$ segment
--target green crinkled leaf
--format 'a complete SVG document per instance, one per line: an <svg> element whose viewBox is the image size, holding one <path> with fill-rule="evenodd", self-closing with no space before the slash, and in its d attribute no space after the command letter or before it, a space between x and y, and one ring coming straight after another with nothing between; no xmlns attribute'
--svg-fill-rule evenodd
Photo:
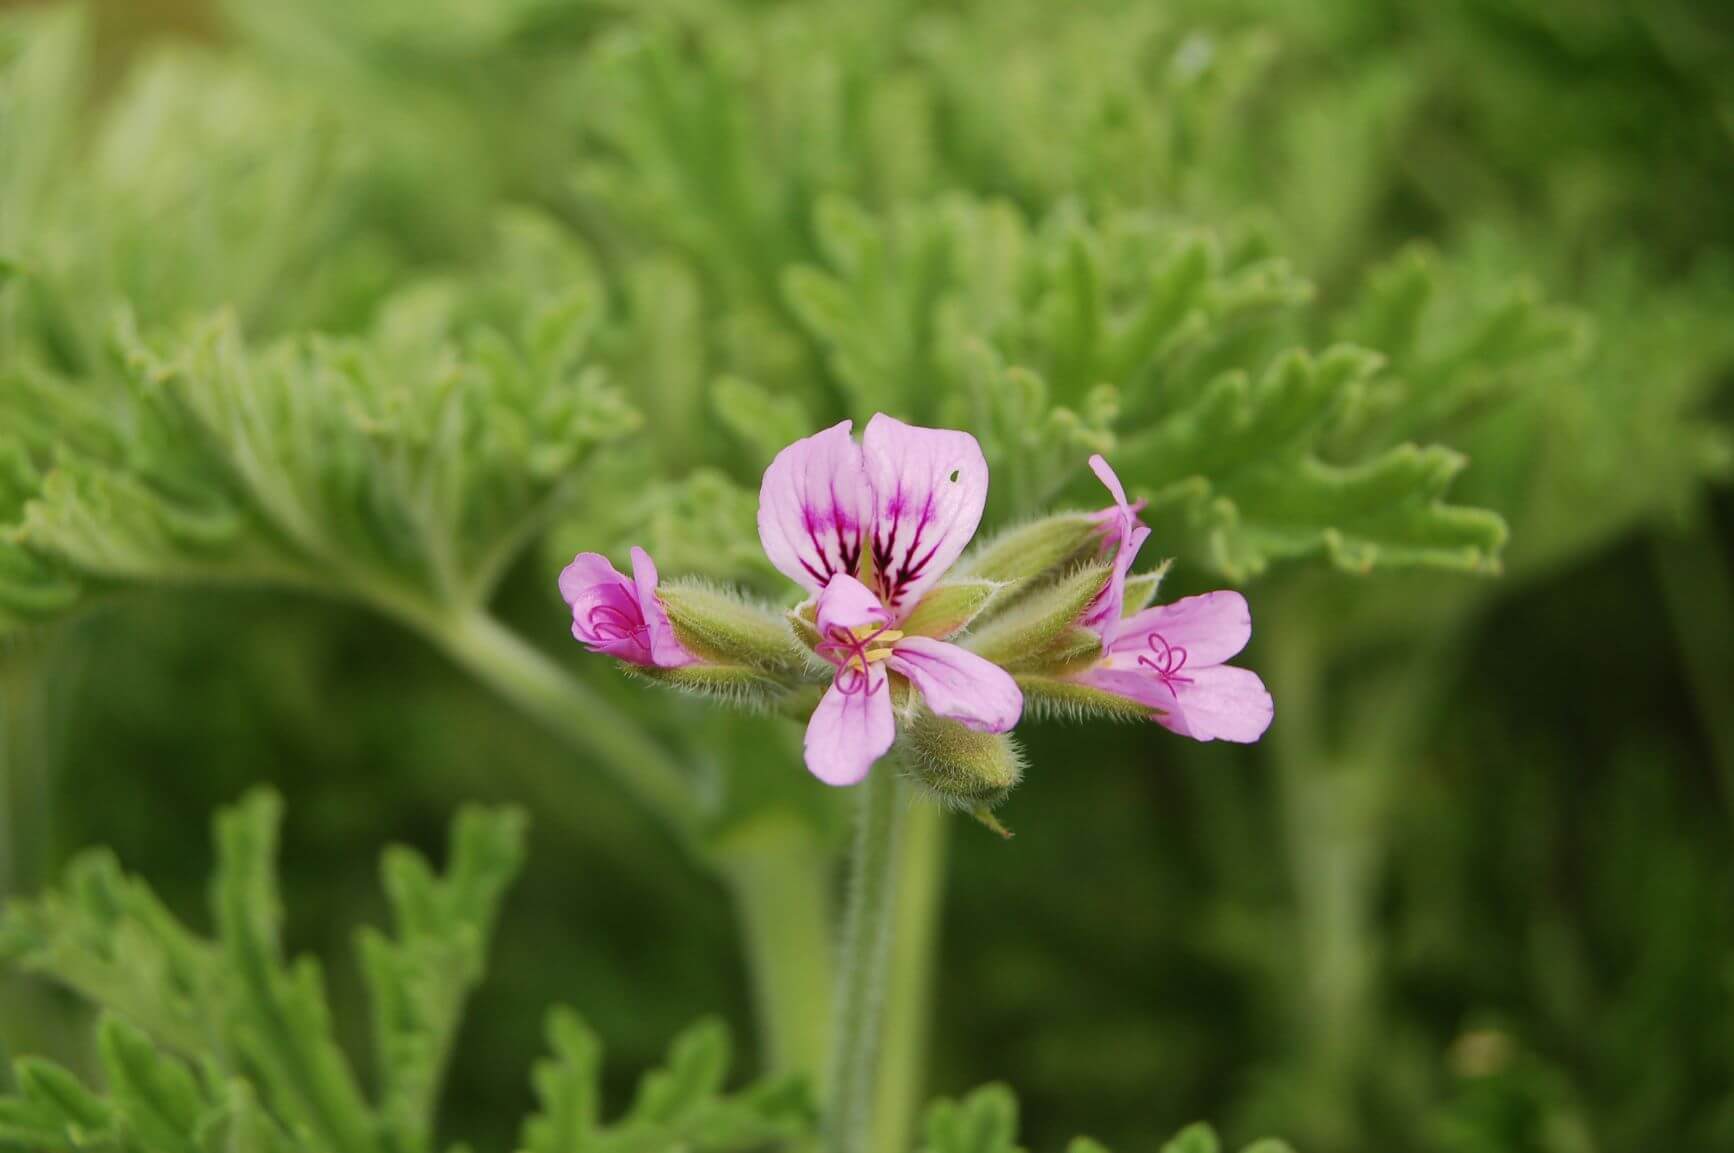
<svg viewBox="0 0 1734 1153"><path fill-rule="evenodd" d="M110 1097L97 1098L45 1065L20 1072L21 1096L0 1104L0 1125L99 1128L105 1116L140 1149L170 1153L227 1149L337 1153L431 1149L440 1080L466 996L480 977L488 936L505 886L522 861L523 819L511 811L465 810L454 825L448 869L437 876L420 857L401 849L387 853L384 871L396 932L363 934L361 951L373 1012L381 1100L370 1102L334 1036L318 967L308 958L293 963L282 955L275 859L280 806L273 796L260 792L218 817L218 869L211 889L218 938L209 941L183 928L140 881L126 877L105 852L75 860L60 891L9 906L0 922L0 958L68 986L114 1015L100 1034Z"/></svg>
<svg viewBox="0 0 1734 1153"><path fill-rule="evenodd" d="M922 1153L1024 1153L1016 1141L1018 1129L1018 1108L1016 1099L1010 1089L1002 1085L990 1085L975 1090L962 1100L937 1102L929 1108L924 1120Z"/></svg>
<svg viewBox="0 0 1734 1153"><path fill-rule="evenodd" d="M519 814L465 810L454 825L445 877L436 876L421 856L403 849L387 850L382 867L384 886L394 914L395 937L365 929L357 940L372 1007L379 1111L395 1150L429 1150L445 1059L451 1051L467 997L482 977L485 948L505 888L523 864L524 821Z"/></svg>
<svg viewBox="0 0 1734 1153"><path fill-rule="evenodd" d="M1012 1091L1004 1085L987 1085L957 1100L942 1099L932 1104L925 1114L918 1153L1027 1153L1018 1142L1018 1103ZM1219 1153L1220 1146L1215 1133L1208 1125L1199 1124L1190 1126L1162 1146L1162 1153ZM1067 1153L1111 1153L1104 1145L1081 1136L1067 1145ZM1242 1153L1286 1153L1287 1147L1275 1141L1259 1141L1247 1147Z"/></svg>
<svg viewBox="0 0 1734 1153"><path fill-rule="evenodd" d="M295 340L256 350L245 345L233 320L219 317L176 337L128 338L127 392L104 410L114 434L58 443L50 456L24 442L23 453L41 479L24 505L18 543L100 581L136 583L236 582L309 586L339 592L413 618L485 600L515 555L575 498L582 468L596 451L636 428L637 417L584 360L595 311L593 293L581 284L512 311L517 334L461 319L449 294L412 288L393 301L369 338ZM36 403L44 387L0 384L0 405ZM71 400L79 386L53 385Z"/></svg>
<svg viewBox="0 0 1734 1153"><path fill-rule="evenodd" d="M791 1080L764 1081L731 1096L724 1091L730 1059L729 1035L720 1022L706 1021L676 1038L665 1066L644 1075L631 1108L614 1124L602 1119L600 1082L603 1047L592 1031L570 1010L555 1009L546 1026L553 1056L537 1064L532 1074L541 1111L526 1122L521 1139L522 1153L606 1153L680 1148L705 1153L758 1149L775 1141L803 1136L811 1131L814 1117L803 1086Z"/></svg>
<svg viewBox="0 0 1734 1153"><path fill-rule="evenodd" d="M711 404L726 427L749 450L753 460L766 466L781 448L812 433L815 424L799 400L789 395L776 395L757 385L737 377L725 377L716 381L710 391Z"/></svg>
<svg viewBox="0 0 1734 1153"><path fill-rule="evenodd" d="M1220 1144L1214 1131L1209 1125L1195 1124L1185 1129L1162 1147L1162 1153L1219 1153Z"/></svg>

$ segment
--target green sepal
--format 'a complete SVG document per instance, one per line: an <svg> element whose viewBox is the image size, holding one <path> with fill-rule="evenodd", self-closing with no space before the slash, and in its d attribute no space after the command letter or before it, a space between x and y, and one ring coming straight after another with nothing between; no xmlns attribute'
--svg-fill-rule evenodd
<svg viewBox="0 0 1734 1153"><path fill-rule="evenodd" d="M990 811L1003 801L1023 778L1022 752L1010 735L980 732L929 712L923 712L909 725L904 739L906 751L906 775L918 790L945 808L967 812Z"/></svg>
<svg viewBox="0 0 1734 1153"><path fill-rule="evenodd" d="M620 667L626 675L673 690L714 700L732 706L754 710L774 709L791 687L761 671L744 666L704 663L672 668L637 665L623 662Z"/></svg>
<svg viewBox="0 0 1734 1153"><path fill-rule="evenodd" d="M797 639L810 650L816 650L821 642L816 623L816 601L808 600L788 610L785 614L785 618Z"/></svg>
<svg viewBox="0 0 1734 1153"><path fill-rule="evenodd" d="M1005 669L1047 668L1046 654L1064 637L1107 584L1112 570L1107 563L1095 562L1079 566L1056 581L1025 596L973 634L968 648Z"/></svg>
<svg viewBox="0 0 1734 1153"><path fill-rule="evenodd" d="M962 632L1010 586L1002 582L977 578L945 582L928 593L899 627L906 634L945 639Z"/></svg>
<svg viewBox="0 0 1734 1153"><path fill-rule="evenodd" d="M763 670L783 670L797 667L805 661L787 623L772 612L725 589L693 580L663 583L657 595L682 646L699 657L722 665L737 665Z"/></svg>
<svg viewBox="0 0 1734 1153"><path fill-rule="evenodd" d="M1060 513L1006 529L963 560L959 572L970 577L1002 582L1030 582L1039 580L1095 555L1099 551L1103 538L1103 526L1092 513Z"/></svg>
<svg viewBox="0 0 1734 1153"><path fill-rule="evenodd" d="M1022 663L1017 671L1026 671L1051 676L1060 676L1086 669L1102 656L1101 638L1092 630L1076 625L1069 625L1039 654Z"/></svg>
<svg viewBox="0 0 1734 1153"><path fill-rule="evenodd" d="M1039 720L1141 722L1151 720L1156 713L1152 708L1129 698L1076 682L1039 674L1021 674L1015 678L1024 695L1024 715L1026 719Z"/></svg>
<svg viewBox="0 0 1734 1153"><path fill-rule="evenodd" d="M1122 616L1129 617L1149 607L1156 599L1162 582L1172 565L1172 560L1164 560L1158 568L1147 572L1130 576L1126 579Z"/></svg>

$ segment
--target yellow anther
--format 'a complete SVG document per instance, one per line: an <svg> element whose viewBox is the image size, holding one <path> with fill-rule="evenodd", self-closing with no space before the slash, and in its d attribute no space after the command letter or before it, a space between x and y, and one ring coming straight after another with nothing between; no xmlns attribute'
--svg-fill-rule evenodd
<svg viewBox="0 0 1734 1153"><path fill-rule="evenodd" d="M874 662L886 660L892 655L893 651L891 648L874 648L866 651L864 655L867 662Z"/></svg>

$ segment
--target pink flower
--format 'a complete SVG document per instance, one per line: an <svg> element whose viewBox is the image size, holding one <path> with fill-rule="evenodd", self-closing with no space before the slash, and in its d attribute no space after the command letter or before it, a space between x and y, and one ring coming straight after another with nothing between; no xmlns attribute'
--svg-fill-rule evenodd
<svg viewBox="0 0 1734 1153"><path fill-rule="evenodd" d="M1256 673L1224 663L1242 650L1251 636L1250 610L1239 592L1217 591L1144 610L1124 619L1125 578L1149 532L1138 520L1115 473L1099 454L1089 463L1115 499L1115 507L1101 514L1108 529L1108 545L1116 549L1112 579L1081 620L1102 637L1103 655L1094 665L1072 678L1083 684L1136 701L1157 711L1153 719L1169 730L1199 740L1258 741L1273 719L1273 700Z"/></svg>
<svg viewBox="0 0 1734 1153"><path fill-rule="evenodd" d="M652 559L641 547L631 549L633 578L620 574L604 556L596 553L580 553L559 575L560 594L572 609L572 635L594 652L603 653L632 664L670 668L693 664L697 660L677 639L657 595L658 574Z"/></svg>
<svg viewBox="0 0 1734 1153"><path fill-rule="evenodd" d="M897 628L963 552L979 524L987 495L988 469L976 440L968 433L913 427L881 414L869 420L861 445L852 440L849 420L788 446L771 462L762 482L758 520L761 542L774 566L816 596L817 651L838 669L810 721L805 738L806 766L821 780L834 785L857 784L894 741L895 729L889 676L906 678L933 712L980 731L1005 732L1014 727L1022 712L1022 694L1011 676L979 655L930 637L906 634Z"/></svg>

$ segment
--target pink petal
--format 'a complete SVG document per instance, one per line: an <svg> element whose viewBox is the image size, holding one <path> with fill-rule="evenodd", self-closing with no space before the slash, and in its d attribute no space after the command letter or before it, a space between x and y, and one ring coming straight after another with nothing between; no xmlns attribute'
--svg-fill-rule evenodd
<svg viewBox="0 0 1734 1153"><path fill-rule="evenodd" d="M649 643L649 636L635 585L616 570L606 558L597 553L583 553L560 573L559 585L562 596L571 607L573 636L593 651L637 664L650 665L655 663Z"/></svg>
<svg viewBox="0 0 1734 1153"><path fill-rule="evenodd" d="M1200 741L1224 740L1246 744L1258 740L1270 725L1274 711L1273 701L1259 677L1247 669L1223 665L1186 670L1184 678L1168 681L1118 655L1079 678L1085 684L1135 700L1159 711L1154 719L1165 728Z"/></svg>
<svg viewBox="0 0 1734 1153"><path fill-rule="evenodd" d="M1006 732L1015 727L1021 715L1024 698L1013 677L996 665L964 648L928 637L912 636L897 641L888 662L893 670L909 678L932 711L978 731Z"/></svg>
<svg viewBox="0 0 1734 1153"><path fill-rule="evenodd" d="M1100 634L1105 649L1111 646L1125 630L1123 618L1126 580L1141 548L1152 532L1149 528L1134 521L1117 547L1109 581L1085 614L1081 623Z"/></svg>
<svg viewBox="0 0 1734 1153"><path fill-rule="evenodd" d="M875 662L863 674L852 676L853 670L842 670L837 681L826 691L809 722L804 741L805 763L812 774L829 785L844 786L860 783L876 760L890 750L895 734L894 718L884 664ZM844 684L852 684L855 691L845 691Z"/></svg>
<svg viewBox="0 0 1734 1153"><path fill-rule="evenodd" d="M1186 652L1181 675L1190 675L1196 669L1222 664L1243 650L1251 635L1250 610L1242 594L1231 590L1221 590L1146 609L1123 621L1109 651L1114 654L1152 652L1166 646Z"/></svg>
<svg viewBox="0 0 1734 1153"><path fill-rule="evenodd" d="M818 600L816 608L816 624L821 637L830 637L834 630L850 631L865 628L880 628L889 624L890 616L874 592L852 576L840 574L831 578Z"/></svg>
<svg viewBox="0 0 1734 1153"><path fill-rule="evenodd" d="M1123 524L1131 514L1126 492L1116 473L1101 454L1093 454L1089 459L1089 466L1101 482L1108 488L1116 506L1115 510Z"/></svg>
<svg viewBox="0 0 1734 1153"><path fill-rule="evenodd" d="M911 426L879 413L869 421L863 440L863 453L872 502L871 541L876 586L882 599L898 619L910 612L967 547L982 517L988 489L988 467L976 439L968 433Z"/></svg>
<svg viewBox="0 0 1734 1153"><path fill-rule="evenodd" d="M1114 563L1109 582L1086 612L1081 623L1099 633L1106 649L1122 631L1121 619L1124 606L1126 580L1140 549L1150 535L1150 530L1138 522L1135 508L1128 503L1126 492L1117 475L1102 455L1094 454L1089 459L1090 468L1108 489L1115 502L1115 507L1099 515L1109 529L1107 541L1116 547Z"/></svg>
<svg viewBox="0 0 1734 1153"><path fill-rule="evenodd" d="M767 468L762 481L758 514L759 535L767 556L778 570L812 592L820 592L835 573L855 575L859 572L867 517L871 507L860 447L850 438L851 422L846 421L785 447Z"/></svg>
<svg viewBox="0 0 1734 1153"><path fill-rule="evenodd" d="M634 546L631 552L636 600L647 629L648 646L655 666L673 668L696 663L697 659L682 646L676 636L657 594L659 579L653 560L644 549Z"/></svg>

